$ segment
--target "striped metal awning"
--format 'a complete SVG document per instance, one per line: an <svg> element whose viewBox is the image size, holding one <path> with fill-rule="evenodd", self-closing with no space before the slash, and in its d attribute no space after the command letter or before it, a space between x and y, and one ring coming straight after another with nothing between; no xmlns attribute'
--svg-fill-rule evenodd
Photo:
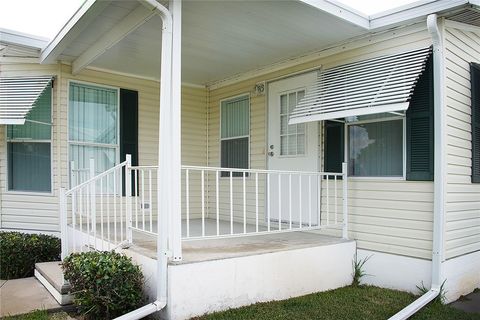
<svg viewBox="0 0 480 320"><path fill-rule="evenodd" d="M348 117L380 113L404 111L408 109L410 98L419 77L425 68L427 59L431 52L431 47L361 61L327 69L319 72L317 82L308 89L305 96L294 109L290 115L289 124L301 123L315 121L336 119Z"/></svg>
<svg viewBox="0 0 480 320"><path fill-rule="evenodd" d="M35 77L4 77L0 78L0 124L24 124L27 115L34 105L36 101L45 89L53 80L53 76L37 76Z"/></svg>

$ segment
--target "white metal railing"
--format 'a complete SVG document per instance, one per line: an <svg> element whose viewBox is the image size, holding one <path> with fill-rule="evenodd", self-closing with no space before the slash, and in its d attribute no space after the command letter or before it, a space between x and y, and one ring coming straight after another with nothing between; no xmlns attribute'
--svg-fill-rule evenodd
<svg viewBox="0 0 480 320"><path fill-rule="evenodd" d="M346 237L347 205L347 186L346 163L341 173L247 169L237 169L214 167L182 166L182 240L188 240L242 236L268 233L315 230L331 227L343 228L343 236ZM157 166L136 166L130 168L133 181L132 198L132 230L152 235L157 234L157 209L156 190Z"/></svg>
<svg viewBox="0 0 480 320"><path fill-rule="evenodd" d="M132 238L129 226L131 222L131 184L123 183L123 179L130 182L130 173L131 157L127 154L127 160L106 171L88 179L67 191L61 187L60 192L60 210L62 241L62 258L66 256L68 253L93 249L100 250L110 250L119 244L126 241L131 242ZM89 170L93 176L94 164L91 160Z"/></svg>
<svg viewBox="0 0 480 320"><path fill-rule="evenodd" d="M327 228L342 229L343 238L347 238L348 209L347 204L347 167L344 162L341 172L317 172L251 169L238 169L214 167L182 166L182 241L188 240L243 236L284 232L317 230ZM126 161L81 183L67 191L60 189L60 205L62 232L62 250L64 257L68 252L85 250L92 248L99 250L109 250L124 242L132 242L132 231L154 236L158 235L157 166L131 166L131 158L128 154ZM93 176L93 160L90 164L90 171Z"/></svg>

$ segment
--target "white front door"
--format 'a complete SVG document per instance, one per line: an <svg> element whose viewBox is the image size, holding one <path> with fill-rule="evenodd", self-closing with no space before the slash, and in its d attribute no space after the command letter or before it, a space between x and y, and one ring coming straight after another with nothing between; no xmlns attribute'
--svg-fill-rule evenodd
<svg viewBox="0 0 480 320"><path fill-rule="evenodd" d="M319 163L318 142L318 121L304 124L288 125L289 116L294 107L307 91L309 86L317 80L317 72L310 72L305 74L273 82L268 85L268 142L267 146L268 158L268 170L317 172ZM281 221L288 224L291 219L294 224L302 223L302 225L318 225L318 181L315 175L281 174L271 174L267 195L269 199L268 203L271 221Z"/></svg>

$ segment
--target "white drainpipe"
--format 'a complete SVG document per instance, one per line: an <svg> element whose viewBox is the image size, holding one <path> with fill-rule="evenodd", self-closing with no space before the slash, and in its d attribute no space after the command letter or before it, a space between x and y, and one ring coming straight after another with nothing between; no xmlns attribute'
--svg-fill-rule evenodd
<svg viewBox="0 0 480 320"><path fill-rule="evenodd" d="M433 42L434 82L434 139L435 143L434 158L434 207L433 230L432 256L431 289L426 293L412 303L390 318L390 320L402 320L410 317L439 295L443 279L442 268L444 245L443 233L444 233L446 167L445 150L445 126L444 93L444 68L443 45L443 36L438 26L436 14L432 14L427 17L427 26Z"/></svg>
<svg viewBox="0 0 480 320"><path fill-rule="evenodd" d="M157 175L157 199L159 200L158 211L159 220L167 222L171 205L168 185L172 178L169 168L170 160L168 156L170 147L169 136L170 128L171 98L172 92L171 88L172 74L172 16L169 10L155 0L138 0L146 7L159 15L162 20L162 38L161 61L160 94L159 146L159 171ZM117 318L115 320L133 320L140 319L163 309L167 303L167 274L169 253L168 246L168 223L159 223L159 227L157 239L157 296L156 301L153 302Z"/></svg>

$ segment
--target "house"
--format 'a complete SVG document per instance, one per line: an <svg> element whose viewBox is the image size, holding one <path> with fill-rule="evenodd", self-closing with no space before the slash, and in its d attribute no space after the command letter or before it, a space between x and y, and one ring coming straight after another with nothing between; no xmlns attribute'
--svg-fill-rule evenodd
<svg viewBox="0 0 480 320"><path fill-rule="evenodd" d="M422 1L369 17L330 0L230 2L170 1L169 9L154 1L90 1L86 1L52 41L1 29L0 100L0 229L60 233L64 252L121 248L145 268L149 295L158 299L140 311L148 314L166 306L163 317L181 319L217 310L338 287L350 283L352 260L368 257L366 283L415 292L422 282L433 289L396 317L406 318L437 295L443 282L450 302L480 286L480 86L480 13L477 1Z"/></svg>

